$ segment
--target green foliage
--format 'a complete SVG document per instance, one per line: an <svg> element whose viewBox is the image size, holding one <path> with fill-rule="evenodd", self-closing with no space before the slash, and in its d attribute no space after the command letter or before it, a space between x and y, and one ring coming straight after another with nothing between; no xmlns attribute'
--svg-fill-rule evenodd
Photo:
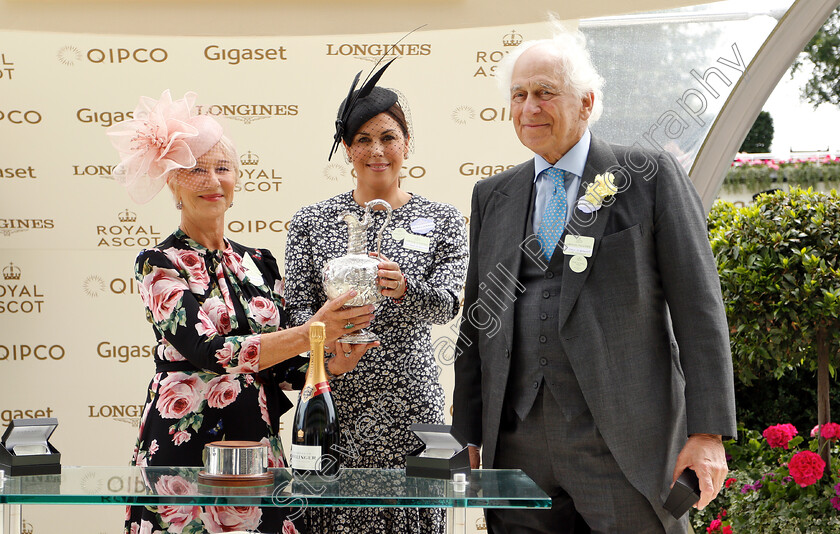
<svg viewBox="0 0 840 534"><path fill-rule="evenodd" d="M840 340L840 266L838 262L840 235L840 198L835 190L825 194L795 188L788 193L780 192L759 196L752 205L740 209L719 201L709 216L710 240L717 262L729 325L734 368L737 379L749 386L756 377L767 376L779 377L799 366L812 370L816 369L817 330L826 329L829 333L830 353L835 356Z"/></svg>
<svg viewBox="0 0 840 534"><path fill-rule="evenodd" d="M787 465L794 454L803 450L817 451L818 440L805 434L794 437L788 444L788 448L770 448L765 439L756 431L746 430L740 427L738 439L724 442L729 458L730 471L725 487L714 501L703 511L692 510L690 521L696 533L704 533L716 518L722 519L722 526L729 526L733 533L770 534L806 533L811 534L840 533L840 514L830 500L838 497L838 485L840 478L836 470L826 473L814 484L802 487L792 480ZM835 441L830 442L832 457L840 452Z"/></svg>
<svg viewBox="0 0 840 534"><path fill-rule="evenodd" d="M840 185L840 158L825 156L821 158L814 157L807 159L775 160L771 159L748 160L736 159L730 168L724 180L724 189L728 191L748 191L754 193L762 192L785 183L803 188L816 187L821 183L830 186Z"/></svg>
<svg viewBox="0 0 840 534"><path fill-rule="evenodd" d="M745 153L767 153L770 149L774 135L774 128L772 118L768 111L761 111L746 136L738 152Z"/></svg>
<svg viewBox="0 0 840 534"><path fill-rule="evenodd" d="M802 90L802 99L812 103L816 107L824 102L840 106L840 6L830 16L805 47L801 56L794 62L791 74L795 73L798 69L811 67L811 76Z"/></svg>

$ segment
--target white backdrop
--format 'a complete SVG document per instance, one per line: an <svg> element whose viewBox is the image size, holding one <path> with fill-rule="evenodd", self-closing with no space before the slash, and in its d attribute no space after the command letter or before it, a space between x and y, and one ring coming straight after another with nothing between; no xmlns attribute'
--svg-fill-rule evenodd
<svg viewBox="0 0 840 534"><path fill-rule="evenodd" d="M340 155L327 162L336 110L356 71L368 72L397 34L302 37L206 37L116 36L0 31L0 320L0 418L53 416L60 422L51 442L61 451L63 465L126 465L132 452L146 387L155 369L150 352L155 340L132 276L134 258L141 248L154 245L175 229L179 219L170 196L165 191L147 205L133 205L122 187L109 177L117 156L105 135L106 126L132 112L141 95L157 98L167 87L177 99L190 90L197 92L200 111L218 117L242 154L242 174L234 206L227 214L227 236L243 244L268 248L282 261L287 223L298 208L353 188L350 168ZM417 148L406 164L403 188L451 204L468 216L473 183L531 156L516 140L507 106L492 77L496 63L520 40L547 37L548 26L532 25L418 32L407 38L381 83L401 90L409 100ZM26 507L22 513L32 533L121 533L122 507ZM439 340L442 380L450 407L453 376L448 360L455 333L444 325L432 333ZM288 445L291 411L284 418L283 440ZM474 510L467 522L481 529L480 513Z"/></svg>

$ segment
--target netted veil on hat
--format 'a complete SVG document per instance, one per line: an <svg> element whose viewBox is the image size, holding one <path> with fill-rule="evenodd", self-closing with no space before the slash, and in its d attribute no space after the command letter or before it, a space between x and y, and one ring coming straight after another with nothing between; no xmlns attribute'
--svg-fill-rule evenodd
<svg viewBox="0 0 840 534"><path fill-rule="evenodd" d="M182 99L173 101L167 88L158 100L143 96L133 114L133 118L113 125L106 131L121 160L112 173L115 180L123 184L134 201L144 203L152 199L166 184L168 172L174 169L195 167L197 159L209 151L223 137L223 128L214 118L203 115L192 115L192 109L197 95L193 92L187 92Z"/></svg>
<svg viewBox="0 0 840 534"><path fill-rule="evenodd" d="M402 113L401 121L406 129L405 133L409 139L410 151L413 147L413 132L411 127L410 112L404 96L398 90L376 86L383 73L396 58L387 63L363 83L361 88L355 90L361 75L361 70L354 78L347 96L340 105L335 123L335 131L333 144L329 156L330 160L343 140L347 145L352 144L353 137L364 124L377 115L388 112L396 103Z"/></svg>

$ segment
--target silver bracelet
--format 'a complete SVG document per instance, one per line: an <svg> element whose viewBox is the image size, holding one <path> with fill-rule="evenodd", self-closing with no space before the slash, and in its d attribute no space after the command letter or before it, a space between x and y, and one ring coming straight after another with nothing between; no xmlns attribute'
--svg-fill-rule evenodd
<svg viewBox="0 0 840 534"><path fill-rule="evenodd" d="M336 356L333 355L326 359L324 363L325 370L328 380L332 380L341 377L343 373L339 375L334 375L329 369L329 363L332 359L332 358Z"/></svg>

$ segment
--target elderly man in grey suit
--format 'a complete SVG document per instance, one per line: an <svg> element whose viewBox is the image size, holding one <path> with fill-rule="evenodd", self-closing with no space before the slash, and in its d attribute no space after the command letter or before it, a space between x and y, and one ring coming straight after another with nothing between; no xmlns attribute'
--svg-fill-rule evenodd
<svg viewBox="0 0 840 534"><path fill-rule="evenodd" d="M709 246L703 207L688 177L670 154L612 145L592 136L587 127L600 115L602 81L592 65L581 34L565 32L547 40L525 43L509 56L510 107L517 136L535 154L533 159L476 184L472 198L469 270L455 364L454 425L472 445L482 447L485 468L521 468L553 498L551 510L486 510L488 528L492 533L549 532L685 532L688 520L674 518L662 507L672 484L687 467L698 475L702 496L696 506L702 508L718 494L728 470L721 438L736 433L732 367L727 326L715 263ZM478 467L478 448L471 447L472 466Z"/></svg>

